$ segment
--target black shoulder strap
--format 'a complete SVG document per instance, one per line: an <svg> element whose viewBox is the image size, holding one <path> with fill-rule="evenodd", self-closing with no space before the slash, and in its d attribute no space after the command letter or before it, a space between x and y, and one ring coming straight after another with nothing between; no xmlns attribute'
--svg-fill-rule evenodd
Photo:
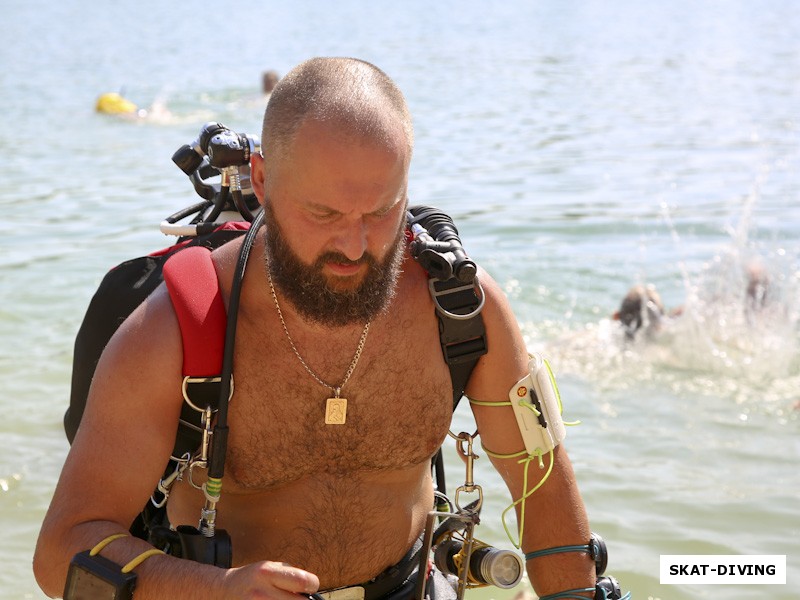
<svg viewBox="0 0 800 600"><path fill-rule="evenodd" d="M483 292L477 277L477 266L467 255L461 243L458 231L451 217L438 208L422 205L408 206L407 223L411 255L428 274L430 291L436 307L442 351L450 371L453 388L453 411L461 399L469 378L479 358L488 351L484 323L480 315L484 302Z"/></svg>
<svg viewBox="0 0 800 600"><path fill-rule="evenodd" d="M449 369L453 391L453 412L463 396L470 376L480 357L488 352L484 322L480 313L484 299L476 293L477 281L473 284L465 284L454 278L444 281L431 278L429 283L436 307L442 352ZM441 447L432 459L432 465L434 470L437 490L446 496L447 490L443 457Z"/></svg>
<svg viewBox="0 0 800 600"><path fill-rule="evenodd" d="M440 342L445 360L450 370L453 392L453 409L454 411L462 397L470 376L480 357L488 352L484 322L480 312L483 300L476 291L476 285L463 283L454 278L446 281L430 279L431 292L434 296L440 333Z"/></svg>

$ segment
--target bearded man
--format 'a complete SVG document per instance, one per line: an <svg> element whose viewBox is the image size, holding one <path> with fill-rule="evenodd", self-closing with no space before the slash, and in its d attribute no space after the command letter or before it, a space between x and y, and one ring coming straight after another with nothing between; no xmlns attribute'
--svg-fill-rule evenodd
<svg viewBox="0 0 800 600"><path fill-rule="evenodd" d="M430 461L446 437L452 414L452 385L442 349L426 272L409 255L404 235L413 133L406 102L396 85L380 69L360 60L320 58L305 62L283 77L272 93L263 123L263 155L252 156L250 180L265 211L265 227L255 243L242 284L234 359L235 389L228 412L229 435L224 494L216 524L232 536L233 566L228 569L158 554L136 566L136 600L159 598L295 598L319 591L364 587L402 561L419 540L434 501ZM53 596L62 593L71 557L110 536L125 533L149 497L170 454L181 409L182 341L175 310L163 285L123 323L105 351L96 372L83 420L66 462L40 536L35 559L35 574L44 591ZM506 457L525 447L513 411L507 407L509 390L528 372L528 355L514 315L498 285L481 269L485 303L482 313L489 351L478 361L466 388L484 445L494 451L493 461L516 499L523 495L525 465ZM586 543L591 533L566 451L559 445L552 454L553 471L543 486L525 500L524 552ZM595 587L594 562L584 553L558 553L529 559L527 568L538 594ZM187 480L176 482L166 508L170 526L194 525L205 499ZM212 257L223 298L228 303L241 239L214 250ZM128 535L109 543L100 554L121 565L153 548L142 540ZM387 595L397 598L411 595L405 578Z"/></svg>

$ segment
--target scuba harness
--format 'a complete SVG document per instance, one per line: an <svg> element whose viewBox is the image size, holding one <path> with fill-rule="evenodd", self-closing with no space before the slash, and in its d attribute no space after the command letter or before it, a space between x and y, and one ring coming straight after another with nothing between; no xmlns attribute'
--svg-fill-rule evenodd
<svg viewBox="0 0 800 600"><path fill-rule="evenodd" d="M231 560L230 540L226 532L215 528L216 507L221 489L227 442L227 408L234 384L232 373L239 294L250 251L263 221L263 211L258 213L245 235L237 262L226 316L209 250L201 247L189 248L171 257L164 266L164 279L179 320L184 349L183 405L175 449L165 475L138 523L136 533L173 555L227 567ZM443 354L450 370L453 389L453 410L461 398L470 374L478 360L487 351L483 324L480 313L483 303L483 294L475 275L475 266L462 251L452 219L437 209L416 206L409 209L408 218L412 228L411 254L423 264L441 275L449 264L462 267L462 281L453 276L446 280L431 278L431 289L436 307ZM206 499L198 527L179 526L175 531L163 526L165 507L170 487L188 468L190 484L203 491ZM433 459L438 493L446 494L443 461L440 449ZM454 236L445 243L429 235L424 226L436 219L436 226ZM195 485L190 476L195 467L207 468L209 480L201 486ZM459 252L448 257L440 248L431 254L430 246L443 243Z"/></svg>

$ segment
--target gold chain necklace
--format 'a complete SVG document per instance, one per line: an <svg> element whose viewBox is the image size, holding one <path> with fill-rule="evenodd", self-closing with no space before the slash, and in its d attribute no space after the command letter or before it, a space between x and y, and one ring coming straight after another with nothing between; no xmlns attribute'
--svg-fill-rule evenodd
<svg viewBox="0 0 800 600"><path fill-rule="evenodd" d="M330 385L321 379L307 364L299 352L290 335L281 310L271 275L271 270L267 263L267 273L272 297L274 301L280 321L293 352L307 372L321 385L333 391L334 396L326 400L325 424L344 424L346 420L347 404L347 399L340 396L341 390L349 380L356 367L364 348L371 321L367 322L359 340L355 354L347 370L341 383L337 386Z"/></svg>

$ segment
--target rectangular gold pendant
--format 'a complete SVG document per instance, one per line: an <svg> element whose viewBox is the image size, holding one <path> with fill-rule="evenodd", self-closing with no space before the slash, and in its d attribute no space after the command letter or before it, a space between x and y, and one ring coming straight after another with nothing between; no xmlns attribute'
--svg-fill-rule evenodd
<svg viewBox="0 0 800 600"><path fill-rule="evenodd" d="M347 408L347 398L328 398L326 403L325 424L345 424Z"/></svg>

